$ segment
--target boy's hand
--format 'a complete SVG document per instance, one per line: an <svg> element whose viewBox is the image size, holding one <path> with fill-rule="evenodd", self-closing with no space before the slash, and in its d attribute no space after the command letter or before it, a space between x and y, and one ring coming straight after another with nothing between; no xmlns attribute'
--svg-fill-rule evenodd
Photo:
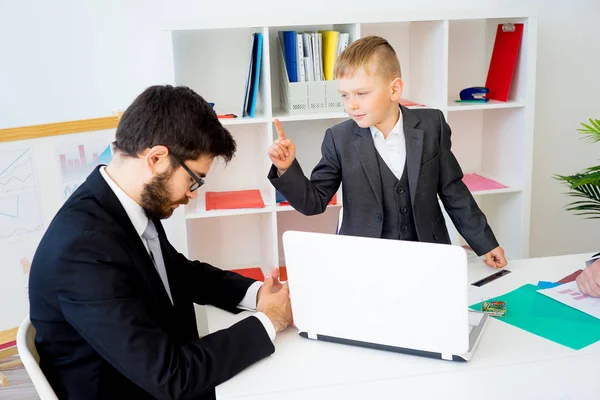
<svg viewBox="0 0 600 400"><path fill-rule="evenodd" d="M295 146L293 142L286 137L282 127L278 119L274 119L274 123L278 134L278 138L274 142L269 149L268 153L271 161L277 168L281 176L291 165L295 158Z"/></svg>
<svg viewBox="0 0 600 400"><path fill-rule="evenodd" d="M500 246L495 248L485 255L484 263L489 266L493 268L501 268L507 265L507 261L504 255L504 251Z"/></svg>
<svg viewBox="0 0 600 400"><path fill-rule="evenodd" d="M600 297L600 259L598 259L584 269L582 273L576 278L576 282L579 288L582 293L594 297Z"/></svg>

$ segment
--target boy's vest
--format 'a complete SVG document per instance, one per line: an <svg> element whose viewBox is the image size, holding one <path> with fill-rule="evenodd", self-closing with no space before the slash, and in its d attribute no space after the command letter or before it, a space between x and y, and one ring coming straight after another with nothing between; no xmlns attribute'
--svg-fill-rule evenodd
<svg viewBox="0 0 600 400"><path fill-rule="evenodd" d="M399 181L381 157L378 151L376 151L379 166L381 183L382 184L383 216L382 238L418 241L413 215L412 207L408 184L406 161L401 179Z"/></svg>

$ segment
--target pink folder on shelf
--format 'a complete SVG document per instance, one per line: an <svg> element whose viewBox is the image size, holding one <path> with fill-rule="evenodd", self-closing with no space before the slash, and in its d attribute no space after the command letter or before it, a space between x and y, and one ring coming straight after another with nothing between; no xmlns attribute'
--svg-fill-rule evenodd
<svg viewBox="0 0 600 400"><path fill-rule="evenodd" d="M464 174L463 181L468 188L472 192L506 188L508 187L496 181L484 177L475 173L470 174Z"/></svg>

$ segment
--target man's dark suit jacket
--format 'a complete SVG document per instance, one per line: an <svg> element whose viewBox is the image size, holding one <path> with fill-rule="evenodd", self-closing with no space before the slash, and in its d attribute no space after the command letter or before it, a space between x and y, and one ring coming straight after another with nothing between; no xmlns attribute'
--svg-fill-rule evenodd
<svg viewBox="0 0 600 400"><path fill-rule="evenodd" d="M231 327L199 339L193 304L210 304L234 313L253 281L197 261L190 261L176 251L169 242L159 221L153 221L158 231L174 304L172 304L147 251L117 197L96 169L59 211L48 228L35 254L30 274L30 318L37 331L36 344L41 360L41 368L60 399L183 399L214 398L214 387L232 377L251 364L273 353L274 347L262 323L255 316L245 319Z"/></svg>
<svg viewBox="0 0 600 400"><path fill-rule="evenodd" d="M462 180L463 174L459 165L451 150L451 131L441 111L433 109L410 109L400 106L406 142L406 164L413 215L419 241L449 244L450 240L438 199L438 195L457 229L477 254L481 256L499 245L482 212ZM369 128L361 128L351 119L327 130L322 144L322 158L312 172L310 180L305 177L297 159L282 176L278 178L276 166L272 166L268 176L274 187L280 191L294 208L305 215L314 215L324 212L328 203L342 184L343 206L343 216L340 234L381 238L383 222L382 187L375 146Z"/></svg>

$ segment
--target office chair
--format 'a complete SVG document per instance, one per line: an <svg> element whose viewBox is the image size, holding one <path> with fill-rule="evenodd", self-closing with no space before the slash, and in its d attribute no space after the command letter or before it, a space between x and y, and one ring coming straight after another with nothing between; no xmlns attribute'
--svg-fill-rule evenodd
<svg viewBox="0 0 600 400"><path fill-rule="evenodd" d="M336 234L339 234L340 229L341 229L343 214L343 207L344 206L340 207L339 215L338 217L338 221L336 229Z"/></svg>
<svg viewBox="0 0 600 400"><path fill-rule="evenodd" d="M22 362L41 400L58 400L56 395L39 366L39 355L35 346L35 329L27 317L21 324L18 330L16 339L18 352Z"/></svg>

